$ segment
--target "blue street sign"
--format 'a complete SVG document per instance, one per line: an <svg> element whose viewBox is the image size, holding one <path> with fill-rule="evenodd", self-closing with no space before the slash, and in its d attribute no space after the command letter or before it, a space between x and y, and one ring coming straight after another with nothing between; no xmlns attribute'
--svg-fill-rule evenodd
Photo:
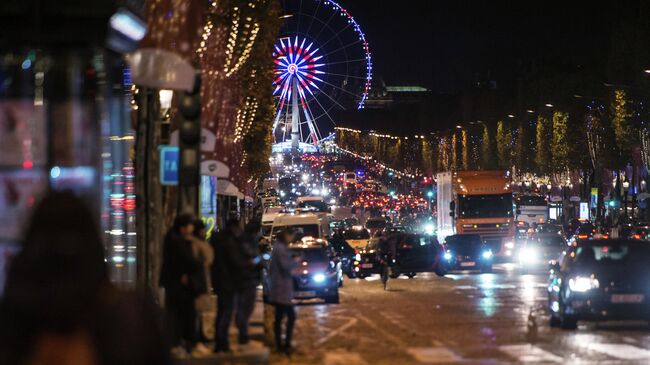
<svg viewBox="0 0 650 365"><path fill-rule="evenodd" d="M178 185L178 177L179 155L179 149L177 146L159 145L160 157L160 181L161 185Z"/></svg>

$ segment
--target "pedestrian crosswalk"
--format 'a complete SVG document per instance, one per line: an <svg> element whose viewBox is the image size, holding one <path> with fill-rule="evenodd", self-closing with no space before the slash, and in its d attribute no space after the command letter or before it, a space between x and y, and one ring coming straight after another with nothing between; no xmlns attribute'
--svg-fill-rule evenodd
<svg viewBox="0 0 650 365"><path fill-rule="evenodd" d="M650 364L650 350L626 343L598 343L592 342L583 344L575 344L569 348L565 347L555 347L551 344L542 345L524 344L509 344L498 346L498 352L489 352L491 358L482 358L475 353L468 357L461 356L467 349L454 349L443 346L437 346L425 348L409 348L405 351L410 357L412 361L407 363L420 364L492 363L533 364L622 364Z"/></svg>

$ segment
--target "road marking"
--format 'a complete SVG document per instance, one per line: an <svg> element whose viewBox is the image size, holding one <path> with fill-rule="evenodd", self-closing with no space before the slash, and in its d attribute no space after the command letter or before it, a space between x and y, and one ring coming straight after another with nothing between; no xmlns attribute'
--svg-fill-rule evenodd
<svg viewBox="0 0 650 365"><path fill-rule="evenodd" d="M324 354L324 358L323 365L365 365L367 364L363 359L359 353L349 352L341 350L333 350L335 351L330 351Z"/></svg>
<svg viewBox="0 0 650 365"><path fill-rule="evenodd" d="M383 333L383 334L387 340L388 339L395 343L397 345L404 348L407 347L405 342L400 339L399 337L395 336L389 332L376 325L375 323L366 317L360 314L357 314L357 318L361 320L374 329L379 332Z"/></svg>
<svg viewBox="0 0 650 365"><path fill-rule="evenodd" d="M324 343L335 336L346 330L357 323L359 319L355 318L351 318L349 321L335 330L334 330L327 335L321 338L315 342L315 345L318 346Z"/></svg>
<svg viewBox="0 0 650 365"><path fill-rule="evenodd" d="M438 363L449 363L458 362L463 359L450 350L444 347L430 347L426 348L419 347L421 348L407 348L406 352L415 358L418 362L425 363L433 364Z"/></svg>
<svg viewBox="0 0 650 365"><path fill-rule="evenodd" d="M552 353L530 344L515 344L513 345L507 345L499 346L499 350L505 353L523 363L543 363L547 362L558 363L563 363L563 358Z"/></svg>
<svg viewBox="0 0 650 365"><path fill-rule="evenodd" d="M650 350L648 350L627 344L599 343L588 343L580 346L586 348L589 350L601 353L618 359L629 360L650 360Z"/></svg>

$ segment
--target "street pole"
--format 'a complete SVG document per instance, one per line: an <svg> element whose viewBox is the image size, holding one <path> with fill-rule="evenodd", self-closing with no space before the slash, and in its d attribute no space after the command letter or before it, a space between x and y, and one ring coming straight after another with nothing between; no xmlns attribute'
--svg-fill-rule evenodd
<svg viewBox="0 0 650 365"><path fill-rule="evenodd" d="M201 131L200 117L201 113L201 77L200 70L196 70L194 86L193 90L188 92L182 92L179 103L179 113L182 118L179 131L179 179L178 214L182 213L197 214L198 208L200 173L200 153Z"/></svg>

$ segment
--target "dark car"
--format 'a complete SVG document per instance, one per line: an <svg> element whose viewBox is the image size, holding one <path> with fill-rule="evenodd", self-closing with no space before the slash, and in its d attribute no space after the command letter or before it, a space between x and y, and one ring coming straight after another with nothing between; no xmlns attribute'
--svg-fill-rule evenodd
<svg viewBox="0 0 650 365"><path fill-rule="evenodd" d="M406 233L410 232L410 230L407 226L401 225L392 225L394 226L389 226L385 228L384 227L383 234L387 235L401 233Z"/></svg>
<svg viewBox="0 0 650 365"><path fill-rule="evenodd" d="M445 270L444 266L440 264L443 251L441 246L434 237L421 234L410 234L393 234L385 237L389 245L394 245L396 254L396 260L392 268L393 278L403 274L411 278L415 277L417 273L428 272L434 272L439 275L445 275ZM357 276L362 278L380 272L381 266L378 257L381 243L379 238L373 238L367 246L357 256L357 264L355 269Z"/></svg>
<svg viewBox="0 0 650 365"><path fill-rule="evenodd" d="M576 240L559 261L552 263L548 287L548 306L551 314L550 325L570 329L575 329L579 320L625 320L630 319L650 320L650 286L647 281L650 276L650 246L646 241L623 239L607 240L596 239L592 240Z"/></svg>
<svg viewBox="0 0 650 365"><path fill-rule="evenodd" d="M324 299L326 303L339 303L339 297L338 289L342 284L342 274L341 263L331 247L323 240L311 240L304 240L289 246L293 256L299 260L300 264L292 273L294 278L294 294L296 299L300 299L319 298Z"/></svg>
<svg viewBox="0 0 650 365"><path fill-rule="evenodd" d="M580 240L592 238L598 231L597 227L590 223L584 223L579 225L575 232L575 238Z"/></svg>
<svg viewBox="0 0 650 365"><path fill-rule="evenodd" d="M448 271L455 270L466 270L470 269L479 270L482 272L492 272L493 254L492 252L482 239L480 235L470 235L453 235L446 237L445 241L443 245L445 251L444 256L444 263Z"/></svg>
<svg viewBox="0 0 650 365"><path fill-rule="evenodd" d="M520 249L518 255L519 263L522 270L527 271L532 269L547 268L549 261L558 259L567 248L568 250L567 242L562 235L555 233L557 234L534 234L527 240L524 243Z"/></svg>
<svg viewBox="0 0 650 365"><path fill-rule="evenodd" d="M535 231L536 234L541 236L542 235L554 235L552 236L559 235L565 237L564 229L562 225L556 224L541 224L536 226Z"/></svg>
<svg viewBox="0 0 650 365"><path fill-rule="evenodd" d="M368 219L367 219L365 224L365 228L369 230L370 234L374 237L375 233L380 232L385 229L388 225L386 219L379 217L372 217Z"/></svg>

